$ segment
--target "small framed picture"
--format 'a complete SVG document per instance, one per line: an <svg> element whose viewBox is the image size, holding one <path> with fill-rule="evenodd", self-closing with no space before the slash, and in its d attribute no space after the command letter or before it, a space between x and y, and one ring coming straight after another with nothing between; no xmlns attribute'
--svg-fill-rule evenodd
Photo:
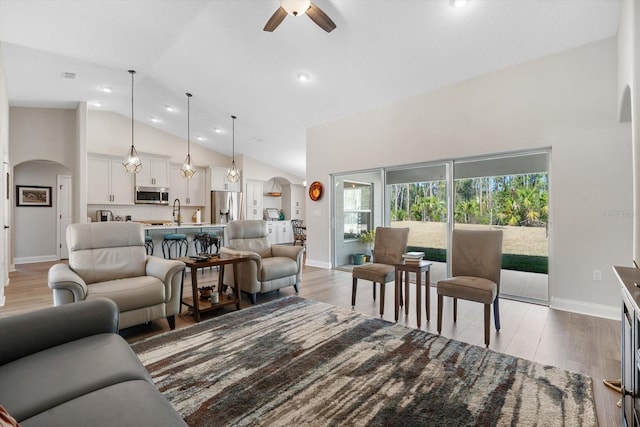
<svg viewBox="0 0 640 427"><path fill-rule="evenodd" d="M40 207L52 207L51 192L52 194L52 187L36 186L24 186L16 185L16 206L21 207L29 206Z"/></svg>

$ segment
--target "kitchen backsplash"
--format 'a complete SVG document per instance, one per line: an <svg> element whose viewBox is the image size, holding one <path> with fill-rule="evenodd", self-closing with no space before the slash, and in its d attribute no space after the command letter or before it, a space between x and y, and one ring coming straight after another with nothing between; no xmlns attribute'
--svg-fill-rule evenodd
<svg viewBox="0 0 640 427"><path fill-rule="evenodd" d="M173 220L172 214L173 210L173 205L167 205L160 206L152 205L137 205L133 206L127 205L120 206L116 205L87 205L87 215L92 221L96 221L96 210L108 210L112 212L115 221L118 216L124 221L127 215L131 215L132 221L141 220ZM192 217L198 208L189 206L181 206L182 222L192 222ZM200 208L202 221L207 223L212 221L204 214L204 208Z"/></svg>

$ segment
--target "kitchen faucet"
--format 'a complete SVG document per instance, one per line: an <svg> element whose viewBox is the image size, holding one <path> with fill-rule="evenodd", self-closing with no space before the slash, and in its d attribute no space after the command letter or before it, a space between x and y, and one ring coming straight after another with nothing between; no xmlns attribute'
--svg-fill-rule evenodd
<svg viewBox="0 0 640 427"><path fill-rule="evenodd" d="M173 217L175 223L176 222L178 226L180 226L182 221L181 212L180 199L176 198L173 203L173 211L172 213ZM177 204L177 210L176 207L176 202ZM176 214L177 212L177 216L176 218Z"/></svg>

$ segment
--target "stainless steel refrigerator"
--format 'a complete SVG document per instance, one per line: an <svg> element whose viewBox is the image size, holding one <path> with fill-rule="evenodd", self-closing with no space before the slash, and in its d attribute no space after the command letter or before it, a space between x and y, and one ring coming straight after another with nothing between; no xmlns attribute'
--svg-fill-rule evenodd
<svg viewBox="0 0 640 427"><path fill-rule="evenodd" d="M215 191L211 191L211 224L224 224L231 221L241 219L240 215L241 211L241 193L237 192Z"/></svg>

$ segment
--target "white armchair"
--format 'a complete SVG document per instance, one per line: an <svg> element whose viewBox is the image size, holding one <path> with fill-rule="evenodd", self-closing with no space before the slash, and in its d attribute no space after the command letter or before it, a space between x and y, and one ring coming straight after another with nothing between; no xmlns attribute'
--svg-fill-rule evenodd
<svg viewBox="0 0 640 427"><path fill-rule="evenodd" d="M104 297L111 299L117 304L120 313L119 330L135 325L166 317L171 329L175 329L175 315L180 311L180 291L185 264L181 261L165 259L147 255L145 250L143 226L139 223L121 222L102 222L100 223L72 224L68 226L66 236L69 249L69 264L55 264L50 268L48 276L48 285L53 290L54 306L73 302Z"/></svg>
<svg viewBox="0 0 640 427"><path fill-rule="evenodd" d="M227 227L228 238L229 242L228 246L219 248L221 253L234 254L241 254L248 257L251 261L237 264L239 290L250 294L252 303L256 303L257 293L263 293L289 286L293 286L297 293L302 276L302 259L304 248L300 246L282 245L271 245L269 241L266 221L260 220L232 221ZM224 276L224 285L230 285L234 283L233 269L225 269Z"/></svg>

